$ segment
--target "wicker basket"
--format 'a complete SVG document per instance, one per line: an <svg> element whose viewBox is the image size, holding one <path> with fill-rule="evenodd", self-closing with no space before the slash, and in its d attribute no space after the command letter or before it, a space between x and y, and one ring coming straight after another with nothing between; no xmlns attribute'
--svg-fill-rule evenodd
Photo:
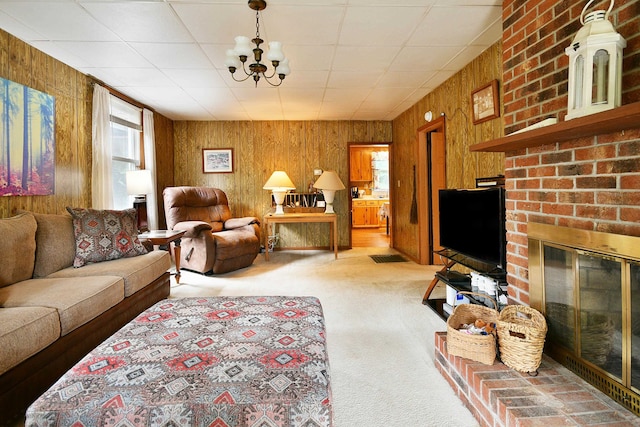
<svg viewBox="0 0 640 427"><path fill-rule="evenodd" d="M536 373L541 361L545 338L547 330L547 324L543 315L531 307L520 305L509 305L502 310L499 316L497 324L498 339L501 361L509 367L521 372Z"/></svg>
<svg viewBox="0 0 640 427"><path fill-rule="evenodd" d="M451 355L459 356L486 364L493 365L496 355L496 339L493 334L485 335L473 335L457 329L463 324L469 324L474 323L477 319L481 319L486 323L497 323L498 312L496 309L477 304L462 304L454 307L453 312L447 320L447 352ZM487 297L486 295L478 294L471 292L459 292L459 294L466 294L477 295L483 298ZM489 298L493 303L496 308L498 306L493 299Z"/></svg>

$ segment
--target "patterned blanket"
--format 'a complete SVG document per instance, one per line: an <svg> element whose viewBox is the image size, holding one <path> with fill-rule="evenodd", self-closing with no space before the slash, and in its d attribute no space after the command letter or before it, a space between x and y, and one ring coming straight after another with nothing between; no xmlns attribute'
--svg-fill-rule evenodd
<svg viewBox="0 0 640 427"><path fill-rule="evenodd" d="M26 426L71 426L75 427L116 426L205 426L217 427L238 426L256 427L296 426L332 426L331 399L323 314L320 302L314 297L268 297L228 297L172 299L161 301L140 315L86 356L36 401L27 411Z"/></svg>

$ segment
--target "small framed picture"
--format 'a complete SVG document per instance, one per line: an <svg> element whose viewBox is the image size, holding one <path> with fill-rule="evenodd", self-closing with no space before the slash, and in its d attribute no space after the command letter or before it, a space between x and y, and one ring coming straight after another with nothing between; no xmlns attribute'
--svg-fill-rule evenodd
<svg viewBox="0 0 640 427"><path fill-rule="evenodd" d="M222 149L203 149L203 173L233 173L233 148L224 148Z"/></svg>
<svg viewBox="0 0 640 427"><path fill-rule="evenodd" d="M473 119L473 123L477 124L499 117L500 113L500 104L498 98L498 80L495 80L473 91L471 95L471 99Z"/></svg>

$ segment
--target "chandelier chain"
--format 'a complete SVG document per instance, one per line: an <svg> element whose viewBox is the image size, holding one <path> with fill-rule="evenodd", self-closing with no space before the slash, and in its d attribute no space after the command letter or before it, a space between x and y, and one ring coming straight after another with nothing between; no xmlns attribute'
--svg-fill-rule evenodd
<svg viewBox="0 0 640 427"><path fill-rule="evenodd" d="M256 38L260 38L259 27L259 11L256 11Z"/></svg>

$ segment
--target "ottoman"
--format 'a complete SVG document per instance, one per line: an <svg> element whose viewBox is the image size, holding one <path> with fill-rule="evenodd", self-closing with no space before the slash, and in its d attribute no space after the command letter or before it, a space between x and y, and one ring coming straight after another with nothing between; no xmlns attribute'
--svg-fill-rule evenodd
<svg viewBox="0 0 640 427"><path fill-rule="evenodd" d="M320 302L314 297L265 296L261 297L225 297L170 299L161 301L141 314L81 360L34 403L27 410L26 426L218 426L332 426L331 396L323 314Z"/></svg>

